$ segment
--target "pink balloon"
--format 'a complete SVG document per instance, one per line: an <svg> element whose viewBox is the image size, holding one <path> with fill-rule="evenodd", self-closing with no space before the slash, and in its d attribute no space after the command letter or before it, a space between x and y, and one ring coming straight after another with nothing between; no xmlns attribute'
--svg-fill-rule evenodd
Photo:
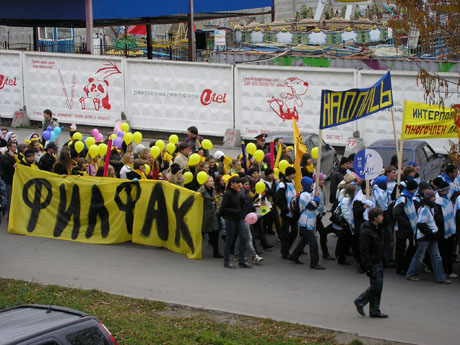
<svg viewBox="0 0 460 345"><path fill-rule="evenodd" d="M96 133L98 134L94 135L95 140L99 142L102 142L104 139L103 135L100 133Z"/></svg>
<svg viewBox="0 0 460 345"><path fill-rule="evenodd" d="M258 217L256 213L250 212L252 213L248 213L245 218L245 222L251 225L256 223L258 219Z"/></svg>
<svg viewBox="0 0 460 345"><path fill-rule="evenodd" d="M95 136L99 133L98 129L94 128L94 130L93 128L91 132L93 136L93 137L97 137Z"/></svg>

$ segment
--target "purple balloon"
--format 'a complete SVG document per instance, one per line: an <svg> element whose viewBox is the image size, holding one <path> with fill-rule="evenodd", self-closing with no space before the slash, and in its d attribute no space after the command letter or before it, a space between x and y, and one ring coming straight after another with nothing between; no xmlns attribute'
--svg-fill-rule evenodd
<svg viewBox="0 0 460 345"><path fill-rule="evenodd" d="M123 131L119 131L118 133L118 137L122 137L121 138L124 136L124 132Z"/></svg>
<svg viewBox="0 0 460 345"><path fill-rule="evenodd" d="M43 132L42 135L43 139L48 140L50 140L51 136L51 131L47 130Z"/></svg>
<svg viewBox="0 0 460 345"><path fill-rule="evenodd" d="M116 147L120 149L122 147L122 143L123 141L121 137L116 137L113 141L113 145Z"/></svg>
<svg viewBox="0 0 460 345"><path fill-rule="evenodd" d="M46 130L51 132L53 130L51 126L48 126Z"/></svg>

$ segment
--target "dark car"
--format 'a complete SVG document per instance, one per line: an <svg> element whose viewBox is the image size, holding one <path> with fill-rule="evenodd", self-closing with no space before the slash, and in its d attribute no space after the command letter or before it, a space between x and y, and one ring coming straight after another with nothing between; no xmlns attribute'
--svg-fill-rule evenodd
<svg viewBox="0 0 460 345"><path fill-rule="evenodd" d="M441 173L444 160L444 156L442 154L436 153L430 145L426 141L420 140L405 140L403 143L402 167L406 166L410 163L415 163L418 167L421 180L429 181L437 177ZM385 167L389 165L393 156L396 155L395 141L389 139L387 140L378 140L367 147L368 149L372 149L376 151L381 155Z"/></svg>
<svg viewBox="0 0 460 345"><path fill-rule="evenodd" d="M55 306L31 305L21 305L0 311L0 344L45 345L116 345L117 343L104 325L97 319L93 316L73 309Z"/></svg>
<svg viewBox="0 0 460 345"><path fill-rule="evenodd" d="M331 174L334 168L338 163L337 153L334 148L323 141L322 148L321 171L328 176ZM269 143L271 139L282 138L284 144L289 145L294 145L293 131L278 131L276 132L271 132L267 133L266 142ZM312 148L318 146L318 142L319 138L317 134L313 133L301 133L303 141L306 145L309 152L311 152Z"/></svg>

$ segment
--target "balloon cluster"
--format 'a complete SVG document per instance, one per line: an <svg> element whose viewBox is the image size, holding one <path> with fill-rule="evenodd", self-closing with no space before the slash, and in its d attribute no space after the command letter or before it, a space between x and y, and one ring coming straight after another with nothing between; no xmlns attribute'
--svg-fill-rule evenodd
<svg viewBox="0 0 460 345"><path fill-rule="evenodd" d="M52 142L56 141L56 140L61 132L61 128L59 127L57 127L53 129L52 128L51 126L48 126L46 130L42 133L42 137L47 141Z"/></svg>
<svg viewBox="0 0 460 345"><path fill-rule="evenodd" d="M132 143L134 141L137 145L141 142L143 137L141 132L137 131L133 133L129 132L130 128L128 123L122 123L120 126L119 130L116 134L112 134L109 139L112 139L112 143L115 148L121 149L123 142L124 142L128 145Z"/></svg>

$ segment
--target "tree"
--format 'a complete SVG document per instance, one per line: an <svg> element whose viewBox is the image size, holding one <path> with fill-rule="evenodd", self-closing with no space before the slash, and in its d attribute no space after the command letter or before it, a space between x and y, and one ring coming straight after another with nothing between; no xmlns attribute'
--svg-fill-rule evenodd
<svg viewBox="0 0 460 345"><path fill-rule="evenodd" d="M394 31L394 35L397 39L396 45L403 42L397 38L408 37L414 37L416 41L418 33L418 42L417 53L426 53L435 55L446 63L455 56L458 60L458 53L460 46L460 0L388 0L389 3L395 4L398 9L397 13L389 23ZM425 100L427 103L444 105L445 100L452 89L459 94L460 78L455 81L444 79L439 74L428 71L420 66L414 58L414 61L420 68L417 81L425 90ZM451 104L445 104L447 106L451 106Z"/></svg>

